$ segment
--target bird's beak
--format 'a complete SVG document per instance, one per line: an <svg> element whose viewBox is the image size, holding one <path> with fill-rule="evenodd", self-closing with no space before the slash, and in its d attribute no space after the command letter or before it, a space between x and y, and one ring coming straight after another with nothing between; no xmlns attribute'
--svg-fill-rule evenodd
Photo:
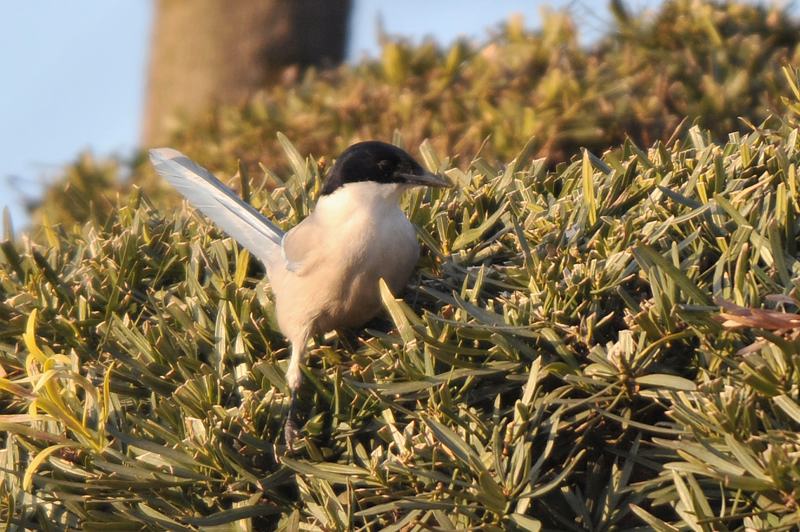
<svg viewBox="0 0 800 532"><path fill-rule="evenodd" d="M421 175L411 174L401 174L401 175L409 185L415 185L433 187L452 187L451 183L442 176L441 175L425 172Z"/></svg>

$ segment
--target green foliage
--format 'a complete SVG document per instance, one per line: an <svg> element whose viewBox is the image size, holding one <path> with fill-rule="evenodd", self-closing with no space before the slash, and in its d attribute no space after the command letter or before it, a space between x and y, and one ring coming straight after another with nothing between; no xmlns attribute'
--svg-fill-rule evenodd
<svg viewBox="0 0 800 532"><path fill-rule="evenodd" d="M89 220L106 221L114 211L116 204L115 194L120 190L119 183L120 168L118 163L113 161L98 161L89 153L83 153L73 165L67 167L56 183L46 188L42 197L30 202L28 209L32 216L33 225L52 222L69 224L84 223Z"/></svg>
<svg viewBox="0 0 800 532"><path fill-rule="evenodd" d="M533 154L553 162L566 161L581 147L598 153L629 138L646 146L659 139L666 140L685 117L721 137L741 127L738 117L743 116L756 123L768 116L782 80L778 69L786 62L799 59L800 25L781 10L738 3L719 3L680 0L668 2L652 17L635 17L619 12L602 37L588 48L580 45L577 23L565 12L544 11L541 31L527 32L518 18L511 20L482 45L459 42L443 49L430 41L416 47L402 40L385 39L381 59L326 72L309 72L299 80L268 89L241 107L214 107L205 116L180 124L171 143L206 160L224 164L233 152L248 161L260 160L273 167L281 156L273 140L277 130L295 140L301 152L322 155L336 153L354 141L372 138L391 139L396 130L408 146L416 146L428 138L439 152L458 155L463 167L479 152L488 160L509 161L531 138Z"/></svg>
<svg viewBox="0 0 800 532"><path fill-rule="evenodd" d="M79 230L44 225L37 241L4 242L0 275L0 387L3 393L0 499L5 520L15 527L164 528L184 530L224 525L245 529L315 527L326 529L442 528L599 530L635 528L717 530L794 528L800 524L797 502L800 483L800 356L797 351L796 315L742 310L773 299L788 306L800 279L797 256L800 143L796 127L775 122L717 144L709 132L693 127L686 138L643 150L629 141L599 157L589 153L549 171L544 159L515 158L502 169L479 157L462 171L426 143L419 147L427 167L448 174L455 189L411 193L404 202L428 249L404 301L382 292L391 322L377 321L362 335L355 353L347 353L333 334L313 350L305 400L311 412L303 449L288 455L279 443L286 409L286 345L273 326L273 307L259 268L236 245L187 209L158 211L136 192L103 228L89 223ZM319 168L283 138L281 143L296 170L280 179L268 172L249 193L254 204L281 224L292 225L305 216L321 186ZM732 301L721 323L714 299Z"/></svg>
<svg viewBox="0 0 800 532"><path fill-rule="evenodd" d="M683 132L694 123L711 130L715 140L744 127L739 116L759 124L777 105L782 82L779 70L784 63L800 61L800 24L782 10L739 3L716 3L693 0L672 0L650 17L632 16L617 4L616 15L597 42L588 47L580 46L578 24L565 12L545 12L541 31L528 32L516 18L496 30L485 44L457 43L445 49L429 41L417 47L399 39L385 39L381 58L322 72L288 73L283 83L266 89L241 106L216 106L200 116L177 118L174 135L168 143L218 171L240 157L254 175L260 175L257 161L274 170L284 163L282 151L274 141L277 130L285 133L302 153L331 157L356 140L374 139L393 140L414 148L428 138L437 151L449 154L463 170L477 154L490 161L509 161L526 144L533 155L546 158L550 164L568 160L583 147L597 154L630 138L641 146L667 140L687 117ZM85 212L63 213L63 186L76 183L76 175L69 175L52 186L52 192L38 210L60 216L48 216L51 222L82 222L89 219ZM163 197L163 184L152 173L136 167L131 179L153 199ZM108 197L107 204L114 205L117 188L94 183L89 197ZM587 21L596 28L606 21Z"/></svg>
<svg viewBox="0 0 800 532"><path fill-rule="evenodd" d="M410 193L404 201L426 250L403 301L383 290L386 315L361 332L354 353L333 333L313 349L304 400L310 411L303 448L289 455L281 445L287 402L285 341L275 328L273 303L260 266L207 221L161 196L161 187L135 166L133 191L115 196L104 213L63 218L52 208L34 234L0 244L0 516L11 529L303 529L668 530L791 530L800 526L800 360L797 311L800 186L800 90L795 72L775 66L795 53L795 24L773 11L732 4L672 2L649 22L632 17L616 2L617 27L591 54L577 46L569 19L556 15L541 34L528 35L512 22L484 50L386 44L382 61L317 75L261 95L242 108L222 108L176 134L177 146L237 179L256 208L287 228L306 216L319 192L326 163L306 154L330 154L361 135L391 138L395 126L429 169L445 173L456 186L450 190ZM69 180L102 182L116 170L86 163ZM272 170L236 168L235 159L255 160L266 153ZM683 115L697 116L701 123L665 140ZM743 114L759 124L721 138ZM784 117L762 120L773 100Z"/></svg>

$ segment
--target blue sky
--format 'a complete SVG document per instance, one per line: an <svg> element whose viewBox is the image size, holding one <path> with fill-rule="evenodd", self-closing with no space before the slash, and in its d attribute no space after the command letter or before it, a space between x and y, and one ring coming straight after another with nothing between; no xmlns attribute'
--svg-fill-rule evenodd
<svg viewBox="0 0 800 532"><path fill-rule="evenodd" d="M0 3L0 67L5 75L0 87L0 207L9 206L16 229L26 223L21 201L24 196L35 197L44 183L58 175L61 168L87 148L99 156L130 154L137 144L143 100L152 8L150 0L8 0ZM589 7L602 2L567 0L506 0L499 2L484 0L354 0L348 56L351 61L377 52L376 23L379 13L387 32L418 38L430 34L441 42L449 42L460 35L481 39L487 35L487 30L514 13L522 13L528 26L537 26L541 4L559 7L570 6L588 36L597 35L608 23L608 14L604 8L595 15ZM656 5L658 0L633 0L628 3L634 6Z"/></svg>

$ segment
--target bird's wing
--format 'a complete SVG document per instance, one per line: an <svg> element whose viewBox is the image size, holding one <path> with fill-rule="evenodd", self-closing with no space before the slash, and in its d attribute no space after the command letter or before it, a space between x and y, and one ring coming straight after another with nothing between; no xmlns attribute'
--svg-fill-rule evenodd
<svg viewBox="0 0 800 532"><path fill-rule="evenodd" d="M285 234L282 241L282 255L287 269L299 276L314 268L316 261L322 258L318 254L310 251L322 249L320 240L323 233L318 225L316 215L312 214Z"/></svg>
<svg viewBox="0 0 800 532"><path fill-rule="evenodd" d="M281 241L284 234L281 229L262 215L250 205L241 200L233 191L218 180L208 171L178 151L170 148L157 148L149 151L151 161L157 172L182 194L186 199L267 266L280 257Z"/></svg>

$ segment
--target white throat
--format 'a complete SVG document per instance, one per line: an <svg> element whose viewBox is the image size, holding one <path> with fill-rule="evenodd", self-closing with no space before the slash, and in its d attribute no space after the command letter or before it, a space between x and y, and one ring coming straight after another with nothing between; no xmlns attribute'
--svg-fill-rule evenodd
<svg viewBox="0 0 800 532"><path fill-rule="evenodd" d="M399 201L403 193L411 187L405 184L397 183L379 183L372 181L346 183L330 194L320 197L315 209L333 210L338 211L343 209L353 211L361 209L380 209L399 208Z"/></svg>

